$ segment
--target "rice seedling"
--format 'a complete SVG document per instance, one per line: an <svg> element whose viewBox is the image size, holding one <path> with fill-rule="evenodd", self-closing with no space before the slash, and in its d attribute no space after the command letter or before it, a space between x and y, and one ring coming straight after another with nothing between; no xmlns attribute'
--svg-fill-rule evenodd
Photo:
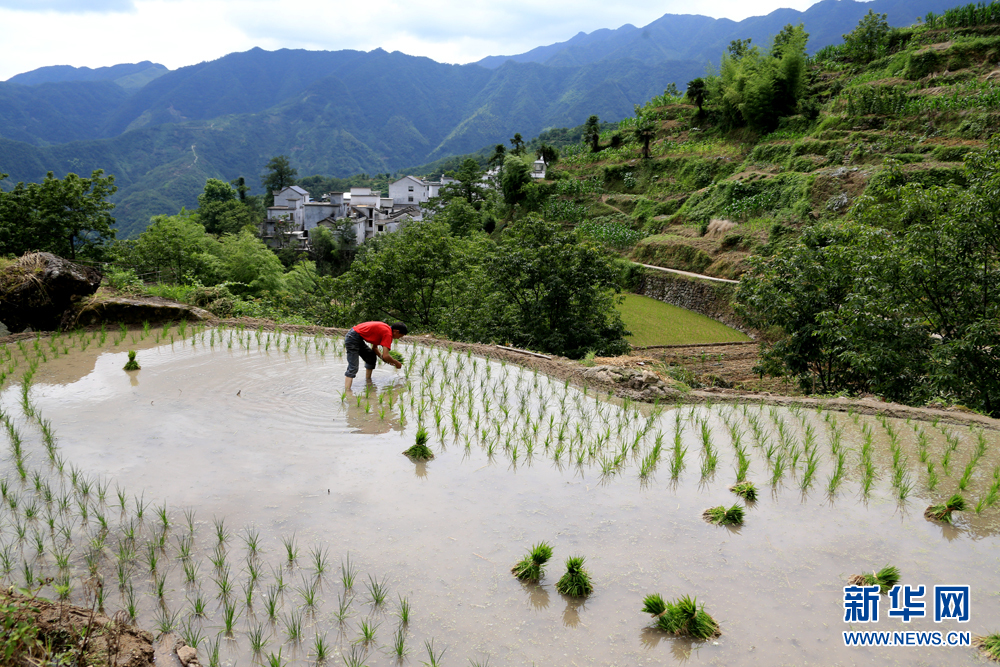
<svg viewBox="0 0 1000 667"><path fill-rule="evenodd" d="M408 624L411 608L411 606L407 598L399 596L399 601L397 613L400 619L400 623L404 625Z"/></svg>
<svg viewBox="0 0 1000 667"><path fill-rule="evenodd" d="M729 490L749 503L756 501L757 495L757 489L754 483L750 481L741 481L729 487Z"/></svg>
<svg viewBox="0 0 1000 667"><path fill-rule="evenodd" d="M851 576L848 580L848 584L852 586L879 586L880 594L885 594L899 582L900 578L899 570L895 567L890 565L885 565L881 570L870 573L855 575Z"/></svg>
<svg viewBox="0 0 1000 667"><path fill-rule="evenodd" d="M373 620L375 619L367 618L361 620L359 626L360 636L354 643L359 644L368 645L375 641L376 632L380 624Z"/></svg>
<svg viewBox="0 0 1000 667"><path fill-rule="evenodd" d="M559 593L570 596L581 597L588 595L592 592L593 588L589 573L584 567L585 558L581 556L572 556L567 559L566 564L567 571L559 580L556 584L556 589Z"/></svg>
<svg viewBox="0 0 1000 667"><path fill-rule="evenodd" d="M206 601L199 591L191 605L192 605L192 614L198 617L206 617Z"/></svg>
<svg viewBox="0 0 1000 667"><path fill-rule="evenodd" d="M155 623L154 624L159 634L161 635L169 633L177 627L178 612L170 613L166 607L161 607L155 619Z"/></svg>
<svg viewBox="0 0 1000 667"><path fill-rule="evenodd" d="M656 628L677 635L686 635L702 640L706 640L719 636L721 632L719 625L704 609L704 605L698 605L696 597L684 596L674 601L666 601L658 594L651 594L644 599L643 612L651 614L655 620Z"/></svg>
<svg viewBox="0 0 1000 667"><path fill-rule="evenodd" d="M205 638L202 634L201 627L194 624L193 620L189 617L182 625L181 630L181 637L189 646L197 650L200 645L205 642Z"/></svg>
<svg viewBox="0 0 1000 667"><path fill-rule="evenodd" d="M342 653L341 657L345 663L345 667L365 667L365 663L367 656L367 650L362 645L354 644L347 651Z"/></svg>
<svg viewBox="0 0 1000 667"><path fill-rule="evenodd" d="M976 647L987 657L995 661L1000 661L1000 633L992 633L994 634L983 636L974 636L971 643Z"/></svg>
<svg viewBox="0 0 1000 667"><path fill-rule="evenodd" d="M224 518L213 517L213 522L215 529L217 540L217 544L221 546L227 543L230 538L230 534L227 528L225 527Z"/></svg>
<svg viewBox="0 0 1000 667"><path fill-rule="evenodd" d="M838 449L835 454L835 458L834 469L829 480L827 488L828 494L834 495L842 482L845 473L846 457L846 452L842 449Z"/></svg>
<svg viewBox="0 0 1000 667"><path fill-rule="evenodd" d="M345 591L352 590L357 573L356 567L351 563L349 551L346 556L342 561L341 566L341 578Z"/></svg>
<svg viewBox="0 0 1000 667"><path fill-rule="evenodd" d="M366 586L369 596L369 601L372 605L377 607L383 605L388 594L388 587L384 580L380 583L377 578L369 574Z"/></svg>
<svg viewBox="0 0 1000 667"><path fill-rule="evenodd" d="M943 504L929 506L925 511L924 515L927 519L942 521L946 523L951 523L952 519L951 514L956 511L966 511L966 502L962 496L958 494L954 494Z"/></svg>
<svg viewBox="0 0 1000 667"><path fill-rule="evenodd" d="M426 444L428 440L428 434L425 428L421 424L416 431L415 444L402 453L413 460L417 460L426 461L434 458L433 452L428 448Z"/></svg>
<svg viewBox="0 0 1000 667"><path fill-rule="evenodd" d="M282 618L282 620L287 640L292 643L297 643L301 640L302 634L302 618L300 613L292 612Z"/></svg>
<svg viewBox="0 0 1000 667"><path fill-rule="evenodd" d="M294 534L290 537L282 537L282 542L285 548L288 563L291 564L298 558L298 549L295 543L295 538Z"/></svg>
<svg viewBox="0 0 1000 667"><path fill-rule="evenodd" d="M227 637L232 637L234 632L235 624L240 615L234 602L227 601L224 602L223 609L223 614L224 632Z"/></svg>
<svg viewBox="0 0 1000 667"><path fill-rule="evenodd" d="M744 518L744 509L736 503L728 509L723 506L713 507L705 510L702 516L708 522L717 525L742 525Z"/></svg>
<svg viewBox="0 0 1000 667"><path fill-rule="evenodd" d="M511 572L520 580L525 581L537 582L542 577L544 564L552 557L552 547L547 543L543 541L532 546L528 554L512 568Z"/></svg>
<svg viewBox="0 0 1000 667"><path fill-rule="evenodd" d="M346 594L342 596L338 593L338 608L334 613L334 618L336 618L339 623L343 624L349 615L350 607L353 598L346 595Z"/></svg>
<svg viewBox="0 0 1000 667"><path fill-rule="evenodd" d="M123 370L128 371L137 371L141 369L139 364L136 359L136 354L137 354L135 350L128 350L128 360L124 366Z"/></svg>
<svg viewBox="0 0 1000 667"><path fill-rule="evenodd" d="M785 469L785 460L783 452L777 452L772 459L772 469L771 486L776 487L784 475Z"/></svg>
<svg viewBox="0 0 1000 667"><path fill-rule="evenodd" d="M446 650L447 649L443 649L439 652L435 652L433 640L427 641L425 639L425 649L428 654L428 661L421 663L427 667L439 667L441 663L440 662Z"/></svg>
<svg viewBox="0 0 1000 667"><path fill-rule="evenodd" d="M304 607L311 609L316 607L318 593L316 581L310 583L303 579L303 587L297 590L302 598Z"/></svg>
<svg viewBox="0 0 1000 667"><path fill-rule="evenodd" d="M399 660L401 660L410 652L406 647L406 632L404 626L400 625L394 633L391 646L393 655Z"/></svg>
<svg viewBox="0 0 1000 667"><path fill-rule="evenodd" d="M188 560L183 562L183 569L185 577L185 583L192 584L196 582L199 564Z"/></svg>

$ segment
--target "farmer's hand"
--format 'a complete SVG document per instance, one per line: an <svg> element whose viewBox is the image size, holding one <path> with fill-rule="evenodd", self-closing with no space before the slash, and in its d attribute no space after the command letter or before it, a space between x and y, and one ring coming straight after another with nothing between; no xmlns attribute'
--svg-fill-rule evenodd
<svg viewBox="0 0 1000 667"><path fill-rule="evenodd" d="M395 366L396 370L402 368L402 363L395 359L391 357L389 357L390 361L391 364Z"/></svg>

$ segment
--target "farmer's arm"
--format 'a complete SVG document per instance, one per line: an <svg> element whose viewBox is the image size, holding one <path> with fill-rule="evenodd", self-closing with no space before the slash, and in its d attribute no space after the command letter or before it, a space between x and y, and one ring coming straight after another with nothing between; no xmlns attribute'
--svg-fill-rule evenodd
<svg viewBox="0 0 1000 667"><path fill-rule="evenodd" d="M389 349L380 345L375 347L376 354L385 362L397 368L401 368L402 364L393 358L389 353Z"/></svg>

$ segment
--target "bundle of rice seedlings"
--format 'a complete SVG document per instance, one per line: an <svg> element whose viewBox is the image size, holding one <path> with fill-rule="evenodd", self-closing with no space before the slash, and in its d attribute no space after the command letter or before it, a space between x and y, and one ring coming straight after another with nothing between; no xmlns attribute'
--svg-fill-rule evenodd
<svg viewBox="0 0 1000 667"><path fill-rule="evenodd" d="M954 494L944 505L933 505L928 507L925 511L924 516L929 519L943 521L951 524L951 513L955 511L966 511L966 502L960 494Z"/></svg>
<svg viewBox="0 0 1000 667"><path fill-rule="evenodd" d="M729 487L729 490L738 496L749 502L754 502L757 498L757 489L753 482L747 481L743 481Z"/></svg>
<svg viewBox="0 0 1000 667"><path fill-rule="evenodd" d="M395 350L389 350L389 355L399 363L405 363L405 358L402 353Z"/></svg>
<svg viewBox="0 0 1000 667"><path fill-rule="evenodd" d="M718 624L704 609L704 605L699 606L695 598L684 596L677 600L670 602L664 601L660 594L653 594L645 597L643 611L654 616L657 628L676 635L686 635L699 639L706 640L722 635Z"/></svg>
<svg viewBox="0 0 1000 667"><path fill-rule="evenodd" d="M403 452L403 454L414 460L426 461L434 458L434 454L427 446L428 435L426 430L423 426L419 426L417 431L415 440L415 444Z"/></svg>
<svg viewBox="0 0 1000 667"><path fill-rule="evenodd" d="M512 573L520 580L524 581L537 582L541 577L543 573L543 566L552 557L552 548L546 542L542 541L532 547L527 555L512 568Z"/></svg>
<svg viewBox="0 0 1000 667"><path fill-rule="evenodd" d="M141 368L136 359L136 354L137 354L135 350L128 350L128 360L124 367L124 370L129 371L140 370Z"/></svg>
<svg viewBox="0 0 1000 667"><path fill-rule="evenodd" d="M556 590L563 595L582 597L590 594L593 589L589 574L583 567L585 557L577 556L567 558L566 565L567 571L556 584Z"/></svg>
<svg viewBox="0 0 1000 667"><path fill-rule="evenodd" d="M718 525L741 525L744 520L744 509L735 503L733 506L727 509L723 506L719 506L707 509L703 514L703 518L709 522Z"/></svg>
<svg viewBox="0 0 1000 667"><path fill-rule="evenodd" d="M995 661L1000 661L1000 632L985 636L974 636L971 643L978 648L987 657Z"/></svg>
<svg viewBox="0 0 1000 667"><path fill-rule="evenodd" d="M854 586L879 586L881 594L885 594L900 581L900 572L895 566L887 565L880 570L867 574L854 575L848 579L848 584Z"/></svg>

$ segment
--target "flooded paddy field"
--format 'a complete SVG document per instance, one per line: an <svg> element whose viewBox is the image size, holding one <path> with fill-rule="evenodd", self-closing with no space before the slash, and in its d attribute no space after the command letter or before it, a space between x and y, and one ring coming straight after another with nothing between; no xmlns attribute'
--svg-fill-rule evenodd
<svg viewBox="0 0 1000 667"><path fill-rule="evenodd" d="M238 329L173 329L85 332L10 344L0 352L5 440L0 458L0 573L6 586L42 579L41 595L128 614L154 633L172 629L196 644L203 665L280 664L359 664L626 665L682 663L724 665L981 664L972 647L845 648L842 631L853 629L995 632L1000 626L1000 439L996 430L763 405L644 405L619 401L513 365L455 352L403 344L404 370L379 366L369 387L357 379L354 394L342 394L345 360L340 339ZM844 588L849 577L890 564L900 569L902 585L971 585L970 622L890 619L885 595L878 624L844 624ZM705 642L679 638L654 629L642 599L653 592L670 599L692 594L719 623L723 635ZM567 557L584 555L595 591L584 599L563 596L554 589ZM509 571L534 543L545 540L554 550L539 584L521 583ZM924 509L959 492L968 504L949 524L924 518ZM744 505L744 525L721 528L701 518L706 507ZM428 431L435 459L416 463L400 453L413 444L419 424ZM728 489L741 477L757 484L757 502L745 503ZM124 372L127 349L137 350L141 371Z"/></svg>

